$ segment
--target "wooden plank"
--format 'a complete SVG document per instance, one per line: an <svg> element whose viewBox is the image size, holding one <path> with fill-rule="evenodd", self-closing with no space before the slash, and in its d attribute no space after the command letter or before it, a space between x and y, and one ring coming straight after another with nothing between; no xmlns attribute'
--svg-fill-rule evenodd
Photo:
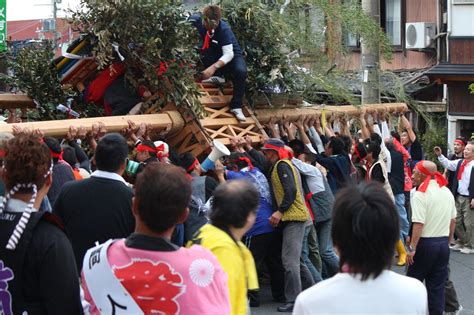
<svg viewBox="0 0 474 315"><path fill-rule="evenodd" d="M216 95L212 96L204 96L199 99L203 106L210 106L223 105L221 106L227 105L229 104L232 98L232 96L228 95L223 95L217 96L219 95Z"/></svg>
<svg viewBox="0 0 474 315"><path fill-rule="evenodd" d="M230 140L232 140L229 138L220 138L216 139L218 140L225 145L229 145L231 144ZM250 136L251 140L252 138L252 143L259 143L260 141L260 136Z"/></svg>
<svg viewBox="0 0 474 315"><path fill-rule="evenodd" d="M198 85L199 86L203 88L213 88L221 86L226 87L232 87L232 85L230 81L228 81L221 85L217 85L212 83L205 83L199 82Z"/></svg>
<svg viewBox="0 0 474 315"><path fill-rule="evenodd" d="M229 129L229 125L225 125L223 126L217 130L213 130L213 129L206 128L206 130L210 135L210 137L214 139L219 136L225 133L223 132Z"/></svg>
<svg viewBox="0 0 474 315"><path fill-rule="evenodd" d="M218 127L224 125L232 125L249 126L247 125L256 123L250 118L248 116L246 122L242 122L238 121L236 118L220 118L210 119L206 118L201 120L201 124L206 128L211 127Z"/></svg>
<svg viewBox="0 0 474 315"><path fill-rule="evenodd" d="M47 121L30 122L11 124L4 124L0 125L0 132L5 132L12 133L12 127L15 126L32 130L39 129L46 135L51 136L66 136L70 126L78 128L82 126L86 128L86 130L91 130L93 124L104 123L108 132L119 132L124 128L128 127L128 119L134 122L138 125L142 123L149 124L156 129L164 129L167 125L172 124L172 131L184 127L184 121L178 121L177 115L169 115L166 113L159 113L161 114L139 115L115 116L105 117L74 119Z"/></svg>
<svg viewBox="0 0 474 315"><path fill-rule="evenodd" d="M210 115L205 118L209 119L226 118L233 118L234 116L232 113L228 112L229 108L228 107L224 107L218 110L209 108L206 108L206 110L209 114Z"/></svg>
<svg viewBox="0 0 474 315"><path fill-rule="evenodd" d="M233 95L233 88L206 88L202 90L206 93L209 95Z"/></svg>
<svg viewBox="0 0 474 315"><path fill-rule="evenodd" d="M30 108L36 108L36 106L32 99L25 94L15 94L8 93L4 94L0 94L0 107L1 109Z"/></svg>

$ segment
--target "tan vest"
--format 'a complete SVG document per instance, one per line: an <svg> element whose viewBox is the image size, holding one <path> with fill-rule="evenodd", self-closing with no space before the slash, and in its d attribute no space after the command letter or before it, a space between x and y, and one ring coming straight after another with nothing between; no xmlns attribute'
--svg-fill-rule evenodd
<svg viewBox="0 0 474 315"><path fill-rule="evenodd" d="M302 197L300 178L299 174L295 168L289 160L279 160L275 165L272 171L271 176L272 185L273 191L277 204L280 205L283 199L284 195L284 191L281 183L279 178L277 169L279 163L285 163L289 165L292 171L296 186L297 191L295 200L288 210L285 211L281 220L284 221L300 221L304 222L310 219L309 215L308 210L304 201Z"/></svg>

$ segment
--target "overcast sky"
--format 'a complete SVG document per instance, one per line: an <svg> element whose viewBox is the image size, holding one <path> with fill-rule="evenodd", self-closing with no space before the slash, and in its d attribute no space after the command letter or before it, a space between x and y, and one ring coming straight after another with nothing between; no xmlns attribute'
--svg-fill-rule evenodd
<svg viewBox="0 0 474 315"><path fill-rule="evenodd" d="M7 20L11 21L18 20L42 19L46 18L50 18L53 16L52 1L54 0L7 0ZM69 7L74 8L78 6L79 0L62 0L58 7L64 9ZM57 16L65 16L60 10Z"/></svg>

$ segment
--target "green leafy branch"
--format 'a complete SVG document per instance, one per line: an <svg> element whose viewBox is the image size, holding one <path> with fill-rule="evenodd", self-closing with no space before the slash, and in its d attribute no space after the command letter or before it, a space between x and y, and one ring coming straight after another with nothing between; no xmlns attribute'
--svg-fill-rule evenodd
<svg viewBox="0 0 474 315"><path fill-rule="evenodd" d="M120 54L126 59L122 60L127 66L126 77L135 86L144 85L155 95L154 102L146 103L145 110L154 107L158 110L170 102L180 106L190 107L199 116L203 116L203 109L198 100L199 93L194 82L194 73L192 68L196 55L193 49L193 43L197 43L197 34L187 21L183 9L172 1L166 0L142 0L126 1L104 0L80 0L80 10L72 12L71 17L75 30L85 33L91 33L97 37L98 43L94 51L100 67L104 68L111 63L120 59L113 45L119 47ZM167 70L163 73L159 73L159 68L164 66Z"/></svg>

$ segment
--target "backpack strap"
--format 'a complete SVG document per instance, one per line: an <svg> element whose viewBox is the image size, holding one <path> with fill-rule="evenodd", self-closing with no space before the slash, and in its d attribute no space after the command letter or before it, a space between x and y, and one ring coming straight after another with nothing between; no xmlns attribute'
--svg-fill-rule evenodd
<svg viewBox="0 0 474 315"><path fill-rule="evenodd" d="M115 276L108 261L107 254L108 249L114 242L114 240L110 240L105 243L89 249L85 255L83 263L83 272L88 290L94 303L101 314L111 314L120 315L130 314L143 315L143 312L129 293Z"/></svg>

